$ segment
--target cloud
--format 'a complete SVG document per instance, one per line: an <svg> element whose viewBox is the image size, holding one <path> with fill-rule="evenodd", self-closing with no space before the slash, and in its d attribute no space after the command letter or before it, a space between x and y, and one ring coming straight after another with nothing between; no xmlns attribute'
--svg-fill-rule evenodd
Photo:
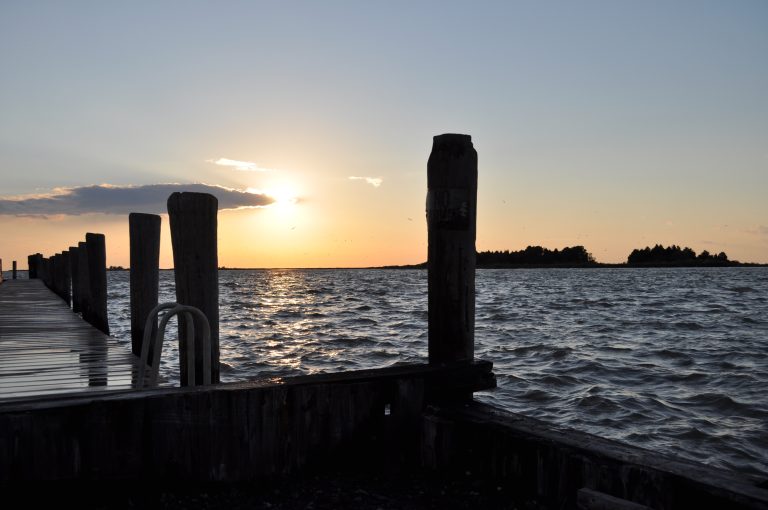
<svg viewBox="0 0 768 510"><path fill-rule="evenodd" d="M353 176L349 176L350 181L351 180L363 180L365 181L373 186L378 188L383 182L383 179L379 177L373 177Z"/></svg>
<svg viewBox="0 0 768 510"><path fill-rule="evenodd" d="M206 160L206 162L221 166L232 167L236 170L243 171L260 172L269 171L270 169L260 167L254 162L242 161L225 158L220 158L216 160L212 159Z"/></svg>
<svg viewBox="0 0 768 510"><path fill-rule="evenodd" d="M140 212L160 214L167 211L166 205L168 197L174 192L195 192L213 194L218 200L220 210L230 209L263 207L274 203L275 199L263 193L255 193L206 184L181 184L173 183L132 186L115 186L106 184L56 189L47 194L0 197L0 215L30 216L41 217L56 215L77 215L93 213L112 214L127 214L131 212Z"/></svg>

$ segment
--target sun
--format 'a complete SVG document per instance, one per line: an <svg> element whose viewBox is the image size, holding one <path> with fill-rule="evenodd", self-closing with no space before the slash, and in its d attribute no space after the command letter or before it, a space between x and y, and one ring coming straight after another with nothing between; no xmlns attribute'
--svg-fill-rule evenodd
<svg viewBox="0 0 768 510"><path fill-rule="evenodd" d="M254 193L265 194L275 201L266 207L276 209L285 209L292 208L298 201L298 194L295 189L295 188L287 184L283 184L264 189L248 188L246 191L250 193Z"/></svg>

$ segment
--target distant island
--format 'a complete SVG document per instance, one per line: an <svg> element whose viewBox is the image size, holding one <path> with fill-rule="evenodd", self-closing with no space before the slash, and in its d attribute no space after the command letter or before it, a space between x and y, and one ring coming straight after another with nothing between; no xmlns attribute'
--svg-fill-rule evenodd
<svg viewBox="0 0 768 510"><path fill-rule="evenodd" d="M577 268L620 267L718 267L741 266L763 266L767 264L746 263L730 260L725 253L711 254L705 250L698 254L691 248L674 245L667 247L657 244L652 248L634 249L629 255L626 263L610 264L596 262L593 256L581 245L552 250L539 246L531 246L519 251L482 251L477 253L476 263L478 268ZM419 264L398 266L385 266L385 268L417 269L426 268L427 262Z"/></svg>

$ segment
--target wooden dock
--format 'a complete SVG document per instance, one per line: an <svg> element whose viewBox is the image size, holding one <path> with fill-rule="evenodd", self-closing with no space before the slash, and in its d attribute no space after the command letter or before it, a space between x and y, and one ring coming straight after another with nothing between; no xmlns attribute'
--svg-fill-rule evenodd
<svg viewBox="0 0 768 510"><path fill-rule="evenodd" d="M83 320L62 300L37 279L7 280L0 285L0 400L66 393L131 389L139 364L138 358L131 353L129 346L118 343L116 339L106 335Z"/></svg>

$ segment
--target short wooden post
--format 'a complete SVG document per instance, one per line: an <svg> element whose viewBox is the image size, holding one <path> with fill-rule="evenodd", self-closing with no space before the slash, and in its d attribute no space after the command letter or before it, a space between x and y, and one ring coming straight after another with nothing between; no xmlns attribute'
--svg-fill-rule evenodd
<svg viewBox="0 0 768 510"><path fill-rule="evenodd" d="M210 329L211 359L211 383L218 383L220 379L219 368L219 320L218 297L217 220L218 200L210 194L186 192L182 193L175 192L168 199L168 209L172 241L177 302L199 308L209 321ZM197 384L203 384L202 328L198 327L195 330L195 377ZM186 345L180 345L181 384L187 380L186 367ZM184 321L179 321L180 343L185 337L185 328Z"/></svg>
<svg viewBox="0 0 768 510"><path fill-rule="evenodd" d="M95 327L108 335L109 329L107 310L107 290L105 236L103 234L87 233L86 236L89 292L91 300L90 306L88 310L88 317L84 316L87 321Z"/></svg>
<svg viewBox="0 0 768 510"><path fill-rule="evenodd" d="M37 278L36 257L36 255L28 255L27 259L28 261L28 278L30 279Z"/></svg>
<svg viewBox="0 0 768 510"><path fill-rule="evenodd" d="M428 190L426 207L428 228L428 354L430 363L448 362L473 359L474 355L476 202L477 190L477 155L469 135L453 134L434 136L432 150L428 162Z"/></svg>
<svg viewBox="0 0 768 510"><path fill-rule="evenodd" d="M51 284L50 288L54 293L60 297L61 295L59 290L60 286L60 270L59 265L60 263L59 254L55 254L49 258L50 262L50 280Z"/></svg>
<svg viewBox="0 0 768 510"><path fill-rule="evenodd" d="M13 260L15 261L12 261L12 279L15 280L17 279L17 261Z"/></svg>
<svg viewBox="0 0 768 510"><path fill-rule="evenodd" d="M78 269L78 275L75 282L77 286L76 294L78 295L79 311L84 319L91 314L92 302L93 300L90 294L90 282L88 270L88 255L86 242L79 242L77 259Z"/></svg>
<svg viewBox="0 0 768 510"><path fill-rule="evenodd" d="M49 263L49 259L46 257L42 257L41 260L40 270L41 274L41 278L46 286L49 287L49 269L50 271Z"/></svg>
<svg viewBox="0 0 768 510"><path fill-rule="evenodd" d="M130 213L129 218L130 260L130 296L132 352L137 356L141 356L141 350L146 320L153 308L158 305L160 236L161 219L158 215L138 213ZM148 364L152 365L155 361L150 358L153 350L150 345ZM151 337L154 338L157 327L157 321L155 321Z"/></svg>
<svg viewBox="0 0 768 510"><path fill-rule="evenodd" d="M79 284L79 274L80 269L79 264L79 260L80 248L73 246L69 246L69 262L71 281L71 288L72 306L73 312L78 313L81 311L81 290Z"/></svg>
<svg viewBox="0 0 768 510"><path fill-rule="evenodd" d="M71 273L70 256L69 252L65 250L60 254L61 268L61 291L62 299L69 305L71 305Z"/></svg>

